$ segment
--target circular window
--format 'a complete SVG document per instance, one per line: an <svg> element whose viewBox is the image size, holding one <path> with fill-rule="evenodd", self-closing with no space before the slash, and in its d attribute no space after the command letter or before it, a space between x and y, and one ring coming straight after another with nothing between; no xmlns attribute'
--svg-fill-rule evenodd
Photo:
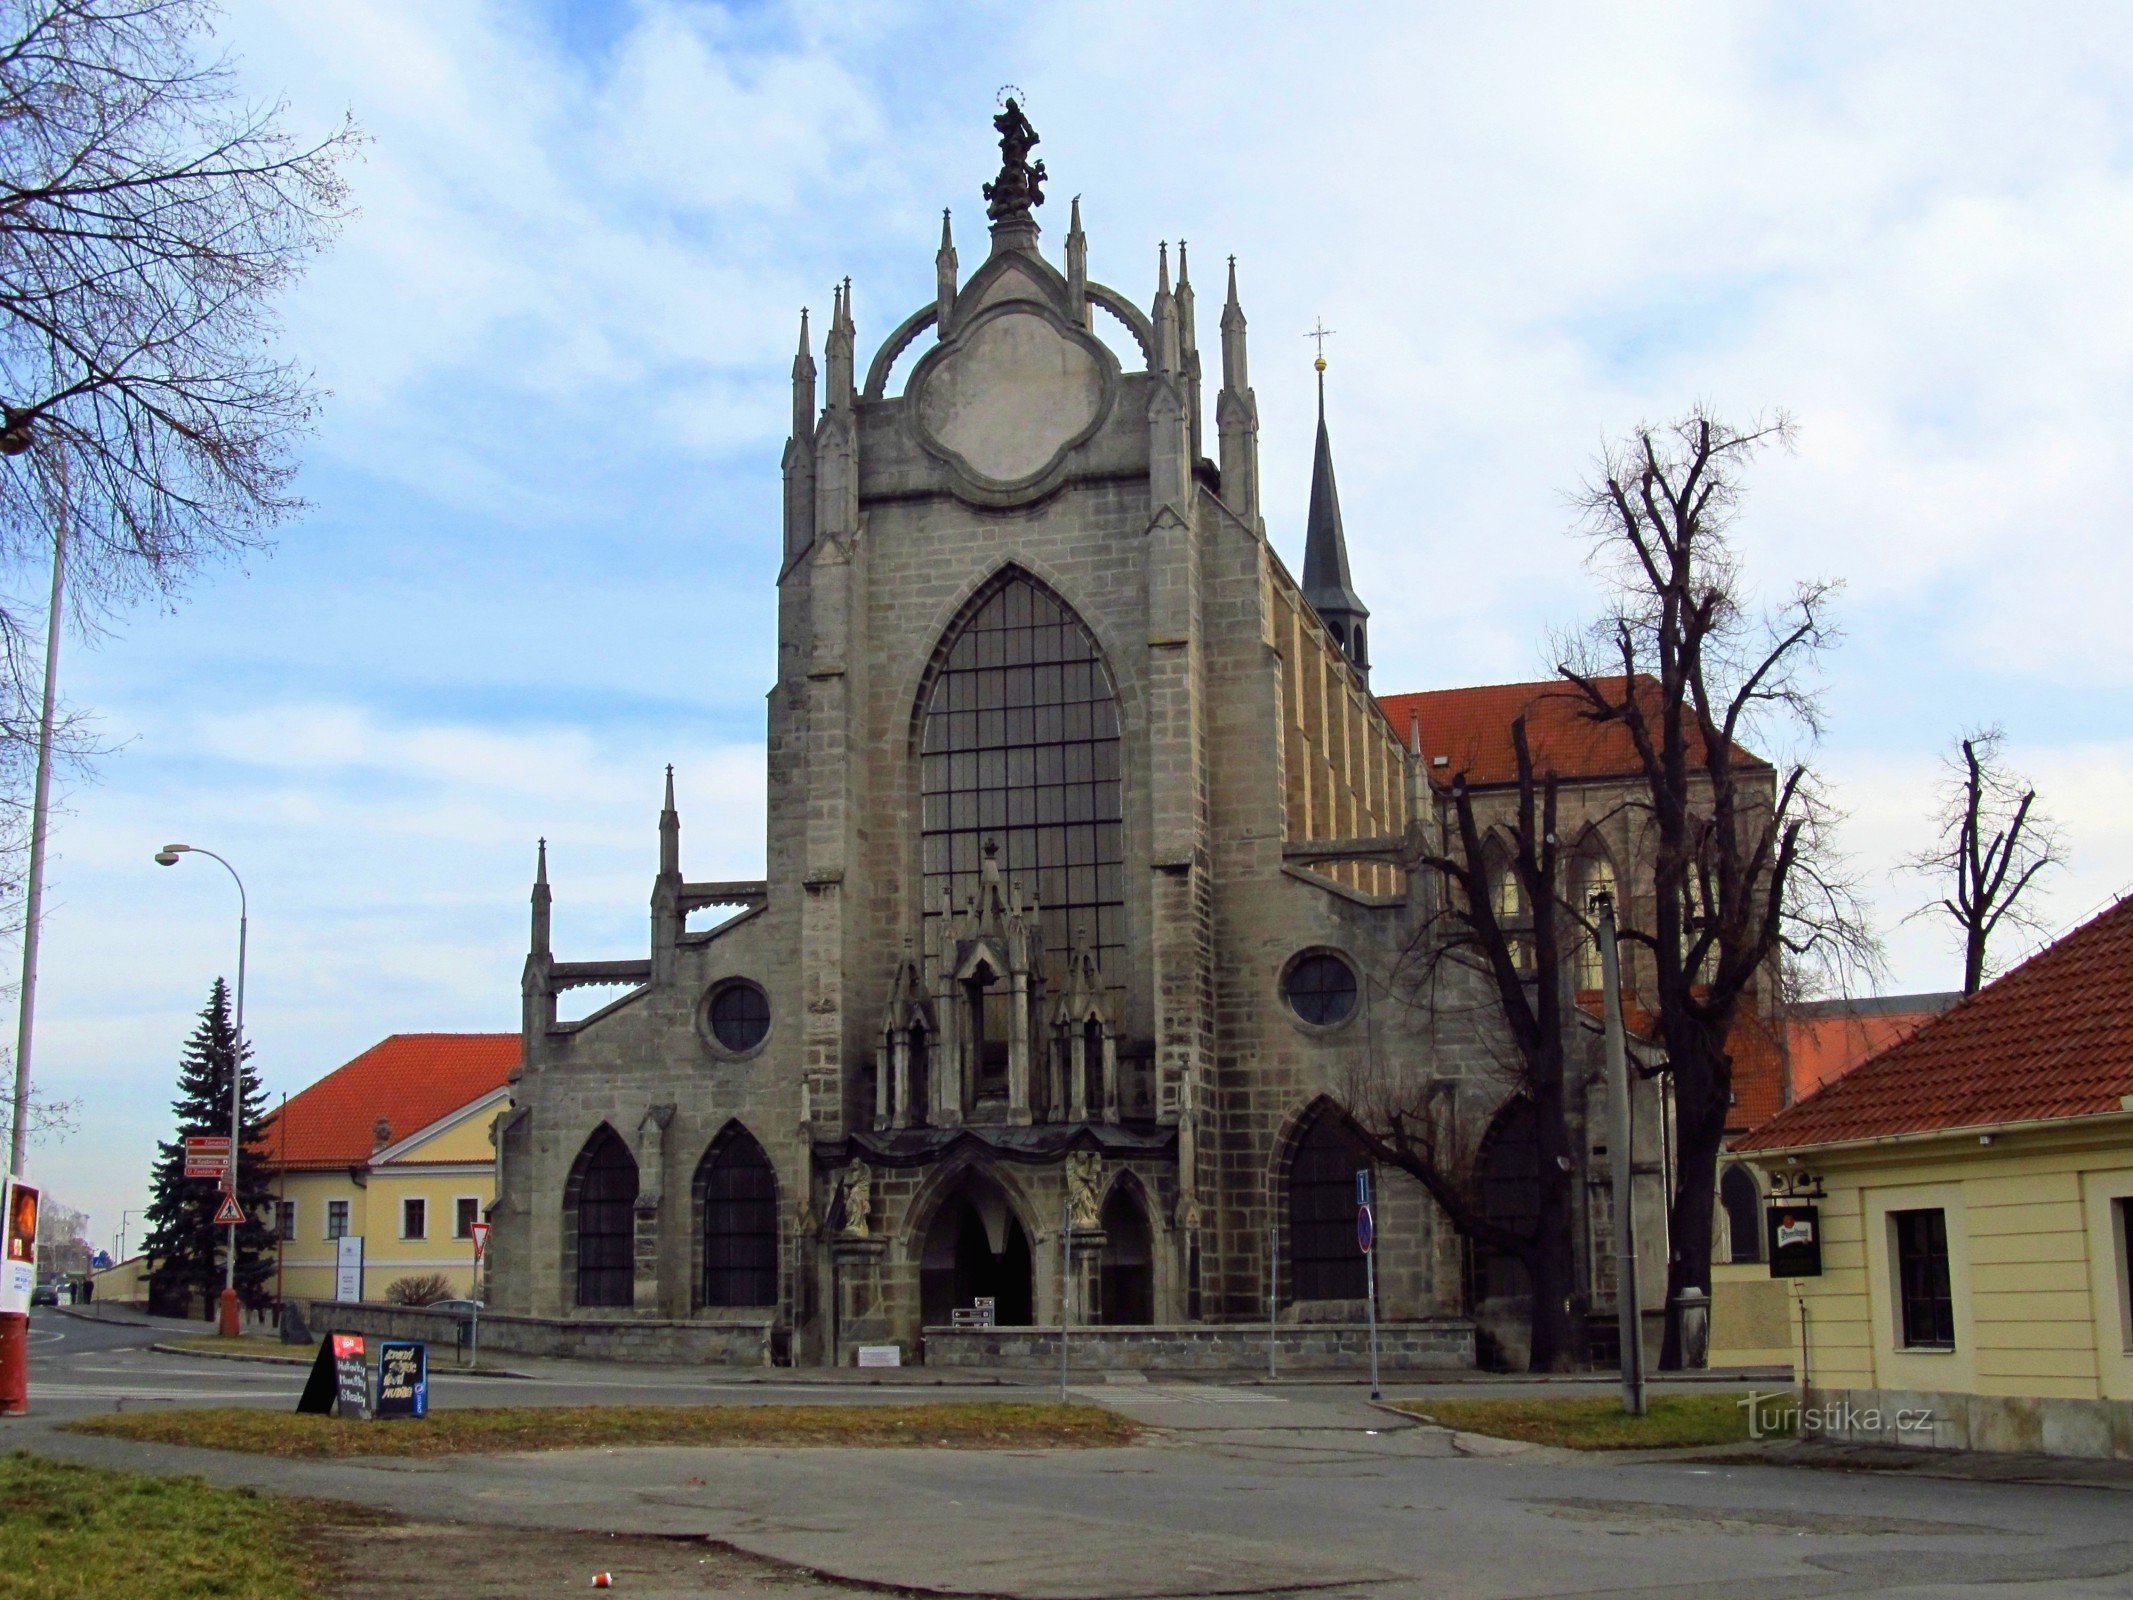
<svg viewBox="0 0 2133 1600"><path fill-rule="evenodd" d="M737 979L720 986L711 995L707 1009L709 1029L716 1042L726 1050L739 1054L754 1050L766 1038L770 1024L770 1009L766 993L754 983Z"/></svg>
<svg viewBox="0 0 2133 1600"><path fill-rule="evenodd" d="M1331 1026L1347 1020L1355 1008L1357 986L1354 971L1339 957L1323 952L1307 954L1293 963L1284 981L1283 991L1290 1008L1302 1021L1318 1026Z"/></svg>

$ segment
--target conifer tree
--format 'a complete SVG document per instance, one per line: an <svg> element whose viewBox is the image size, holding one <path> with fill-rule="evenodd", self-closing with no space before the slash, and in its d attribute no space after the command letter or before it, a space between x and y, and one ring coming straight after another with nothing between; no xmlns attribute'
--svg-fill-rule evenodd
<svg viewBox="0 0 2133 1600"><path fill-rule="evenodd" d="M229 1229L213 1225L221 1190L210 1180L184 1178L185 1139L194 1135L227 1135L230 1125L230 1086L237 1045L226 984L218 977L181 1058L173 1140L159 1144L147 1217L149 1231L144 1246L155 1300L177 1300L201 1290L210 1318L224 1283L223 1253ZM243 1139L239 1169L239 1201L248 1219L238 1230L237 1288L245 1306L261 1305L272 1264L273 1196L261 1127L266 1100L255 1070L245 1065L241 1108Z"/></svg>

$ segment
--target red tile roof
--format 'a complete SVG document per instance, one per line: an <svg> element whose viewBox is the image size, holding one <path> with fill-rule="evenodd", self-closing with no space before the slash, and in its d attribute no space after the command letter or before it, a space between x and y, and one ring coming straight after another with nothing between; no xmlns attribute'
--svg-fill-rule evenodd
<svg viewBox="0 0 2133 1600"><path fill-rule="evenodd" d="M365 1163L377 1147L376 1126L381 1117L389 1121L391 1140L403 1139L502 1086L521 1061L520 1036L515 1033L417 1033L392 1035L295 1095L268 1120L262 1139L274 1166L292 1170L337 1168Z"/></svg>
<svg viewBox="0 0 2133 1600"><path fill-rule="evenodd" d="M1583 714L1587 702L1575 688L1560 679L1381 696L1378 702L1402 741L1412 743L1418 731L1427 771L1441 784L1462 773L1473 786L1513 784L1518 776L1510 727L1522 711L1526 715L1528 739L1537 774L1551 770L1561 779L1591 779L1640 776L1642 769L1629 734L1620 722L1593 722ZM1624 679L1615 677L1598 680L1604 694L1619 699ZM1657 685L1646 679L1645 691L1656 699Z"/></svg>
<svg viewBox="0 0 2133 1600"><path fill-rule="evenodd" d="M2133 1110L2133 897L2128 897L1901 1041L1783 1112L1738 1142L1738 1149L1765 1151Z"/></svg>
<svg viewBox="0 0 2133 1600"><path fill-rule="evenodd" d="M1792 1100L1800 1100L1915 1032L1961 999L1960 992L1865 998L1847 1001L1806 1002L1795 1006L1786 1020Z"/></svg>

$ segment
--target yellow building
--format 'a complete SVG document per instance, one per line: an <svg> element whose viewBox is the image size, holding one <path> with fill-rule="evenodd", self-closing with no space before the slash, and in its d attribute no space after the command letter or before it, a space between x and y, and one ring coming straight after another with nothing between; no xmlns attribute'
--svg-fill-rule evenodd
<svg viewBox="0 0 2133 1600"><path fill-rule="evenodd" d="M2133 897L2126 899L1892 1048L1776 1116L1737 1145L1815 1229L1822 1273L1795 1280L1792 1335L1805 1429L1830 1437L1904 1444L2133 1459Z"/></svg>
<svg viewBox="0 0 2133 1600"><path fill-rule="evenodd" d="M360 1300L382 1301L395 1281L436 1275L445 1278L456 1296L471 1296L477 1287L472 1231L494 1197L494 1156L489 1126L509 1102L508 1078L521 1059L518 1034L429 1034L394 1034L290 1099L268 1122L263 1137L274 1173L280 1237L280 1297L287 1300L334 1300L343 1238L361 1240Z"/></svg>

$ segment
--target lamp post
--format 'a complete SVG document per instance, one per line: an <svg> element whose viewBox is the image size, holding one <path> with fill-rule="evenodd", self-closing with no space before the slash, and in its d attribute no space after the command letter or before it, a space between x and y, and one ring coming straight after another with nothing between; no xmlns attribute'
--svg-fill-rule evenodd
<svg viewBox="0 0 2133 1600"><path fill-rule="evenodd" d="M1633 1127L1626 1045L1621 1012L1621 975L1613 895L1603 890L1590 898L1603 970L1603 1014L1606 1078L1610 1100L1610 1148L1617 1269L1616 1293L1623 1411L1632 1417L1647 1414L1633 1195Z"/></svg>
<svg viewBox="0 0 2133 1600"><path fill-rule="evenodd" d="M153 857L158 865L173 866L184 854L199 854L219 862L231 876L240 896L240 918L234 1028L235 1035L230 1094L230 1144L227 1189L233 1200L238 1193L242 1137L242 1085L244 1050L243 1026L248 916L248 899L240 876L226 859L211 851L180 843L168 844ZM219 1306L218 1333L234 1338L240 1332L236 1275L240 1222L229 1223L225 1284Z"/></svg>

